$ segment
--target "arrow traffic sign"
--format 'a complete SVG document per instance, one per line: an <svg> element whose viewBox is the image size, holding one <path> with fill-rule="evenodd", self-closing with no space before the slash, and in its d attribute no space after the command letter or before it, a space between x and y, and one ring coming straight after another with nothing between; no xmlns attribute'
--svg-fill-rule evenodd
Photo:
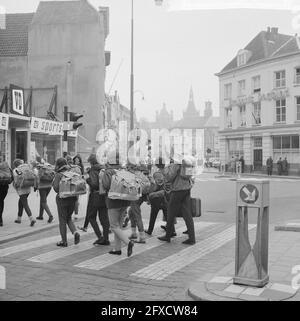
<svg viewBox="0 0 300 321"><path fill-rule="evenodd" d="M243 186L240 190L240 197L242 201L248 204L254 204L257 200L259 196L259 192L256 186L250 184Z"/></svg>

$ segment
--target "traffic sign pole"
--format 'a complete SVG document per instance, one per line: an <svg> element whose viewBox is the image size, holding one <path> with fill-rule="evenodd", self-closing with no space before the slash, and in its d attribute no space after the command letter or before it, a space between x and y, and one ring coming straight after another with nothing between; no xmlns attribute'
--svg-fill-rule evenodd
<svg viewBox="0 0 300 321"><path fill-rule="evenodd" d="M67 152L68 154L68 131L66 130L64 130L63 148L64 152ZM69 122L69 117L68 108L66 105L64 108L64 121L65 123Z"/></svg>

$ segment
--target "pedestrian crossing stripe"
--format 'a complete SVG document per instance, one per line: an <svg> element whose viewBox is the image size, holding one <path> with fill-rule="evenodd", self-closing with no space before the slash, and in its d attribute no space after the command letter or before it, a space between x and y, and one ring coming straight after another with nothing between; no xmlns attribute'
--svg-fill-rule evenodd
<svg viewBox="0 0 300 321"><path fill-rule="evenodd" d="M205 182L228 182L230 181L234 183L237 178L231 177L233 178L197 178L194 180L198 183ZM295 183L299 183L299 179L292 179L284 178L286 179L276 178L268 178L262 177L262 179L267 179L271 181L272 182L284 182ZM240 178L246 179L250 178L248 177L242 177Z"/></svg>
<svg viewBox="0 0 300 321"><path fill-rule="evenodd" d="M155 280L163 280L172 274L176 272L193 263L204 256L215 250L216 250L235 238L236 232L236 228L237 227L233 226L198 243L190 247L153 264L146 267L131 274L130 276L146 279ZM249 230L251 230L257 226L255 225L249 225Z"/></svg>
<svg viewBox="0 0 300 321"><path fill-rule="evenodd" d="M128 259L127 257L117 256L113 256L109 254L105 254L96 257L92 259L80 263L74 266L91 270L95 270L99 271L105 268L114 264ZM160 246L164 245L164 243L160 242L156 237L149 239L147 243L142 245L138 245L134 247L134 251L132 257L138 255L142 253ZM206 222L195 222L195 232L205 229L212 226L216 225L216 223ZM187 229L184 225L183 227L176 229L177 233L181 233ZM127 251L127 247L123 247L121 251Z"/></svg>
<svg viewBox="0 0 300 321"><path fill-rule="evenodd" d="M29 242L22 244L20 244L2 249L0 249L0 257L4 257L21 252L49 245L54 243L58 241L60 237L58 236L52 236L54 237L50 237L37 240ZM90 231L86 232L85 235L90 235L88 234L94 233L91 229ZM69 239L72 235L70 232L68 236Z"/></svg>
<svg viewBox="0 0 300 321"><path fill-rule="evenodd" d="M62 258L63 258L79 253L89 250L93 249L93 242L95 241L90 240L88 241L79 243L78 245L73 245L66 248L62 248L58 249L35 256L27 260L29 261L37 263L48 263L53 262ZM93 234L93 231L88 232Z"/></svg>

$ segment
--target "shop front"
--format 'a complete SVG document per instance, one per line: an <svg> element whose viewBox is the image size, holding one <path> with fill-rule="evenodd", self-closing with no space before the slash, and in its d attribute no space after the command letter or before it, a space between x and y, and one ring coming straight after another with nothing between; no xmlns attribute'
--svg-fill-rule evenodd
<svg viewBox="0 0 300 321"><path fill-rule="evenodd" d="M62 153L63 124L62 122L57 122L45 119L32 117L31 120L30 130L31 134L30 143L30 161L35 160L39 158L49 163L54 165L57 158L61 157Z"/></svg>

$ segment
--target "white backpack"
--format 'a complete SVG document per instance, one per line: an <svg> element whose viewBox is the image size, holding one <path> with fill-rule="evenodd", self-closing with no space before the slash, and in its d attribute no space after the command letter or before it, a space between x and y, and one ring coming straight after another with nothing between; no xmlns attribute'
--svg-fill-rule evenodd
<svg viewBox="0 0 300 321"><path fill-rule="evenodd" d="M118 170L115 175L112 176L110 189L108 194L108 198L114 200L119 199L117 200L135 201L139 200L142 195L142 191L140 181L136 176L136 175L125 170Z"/></svg>

